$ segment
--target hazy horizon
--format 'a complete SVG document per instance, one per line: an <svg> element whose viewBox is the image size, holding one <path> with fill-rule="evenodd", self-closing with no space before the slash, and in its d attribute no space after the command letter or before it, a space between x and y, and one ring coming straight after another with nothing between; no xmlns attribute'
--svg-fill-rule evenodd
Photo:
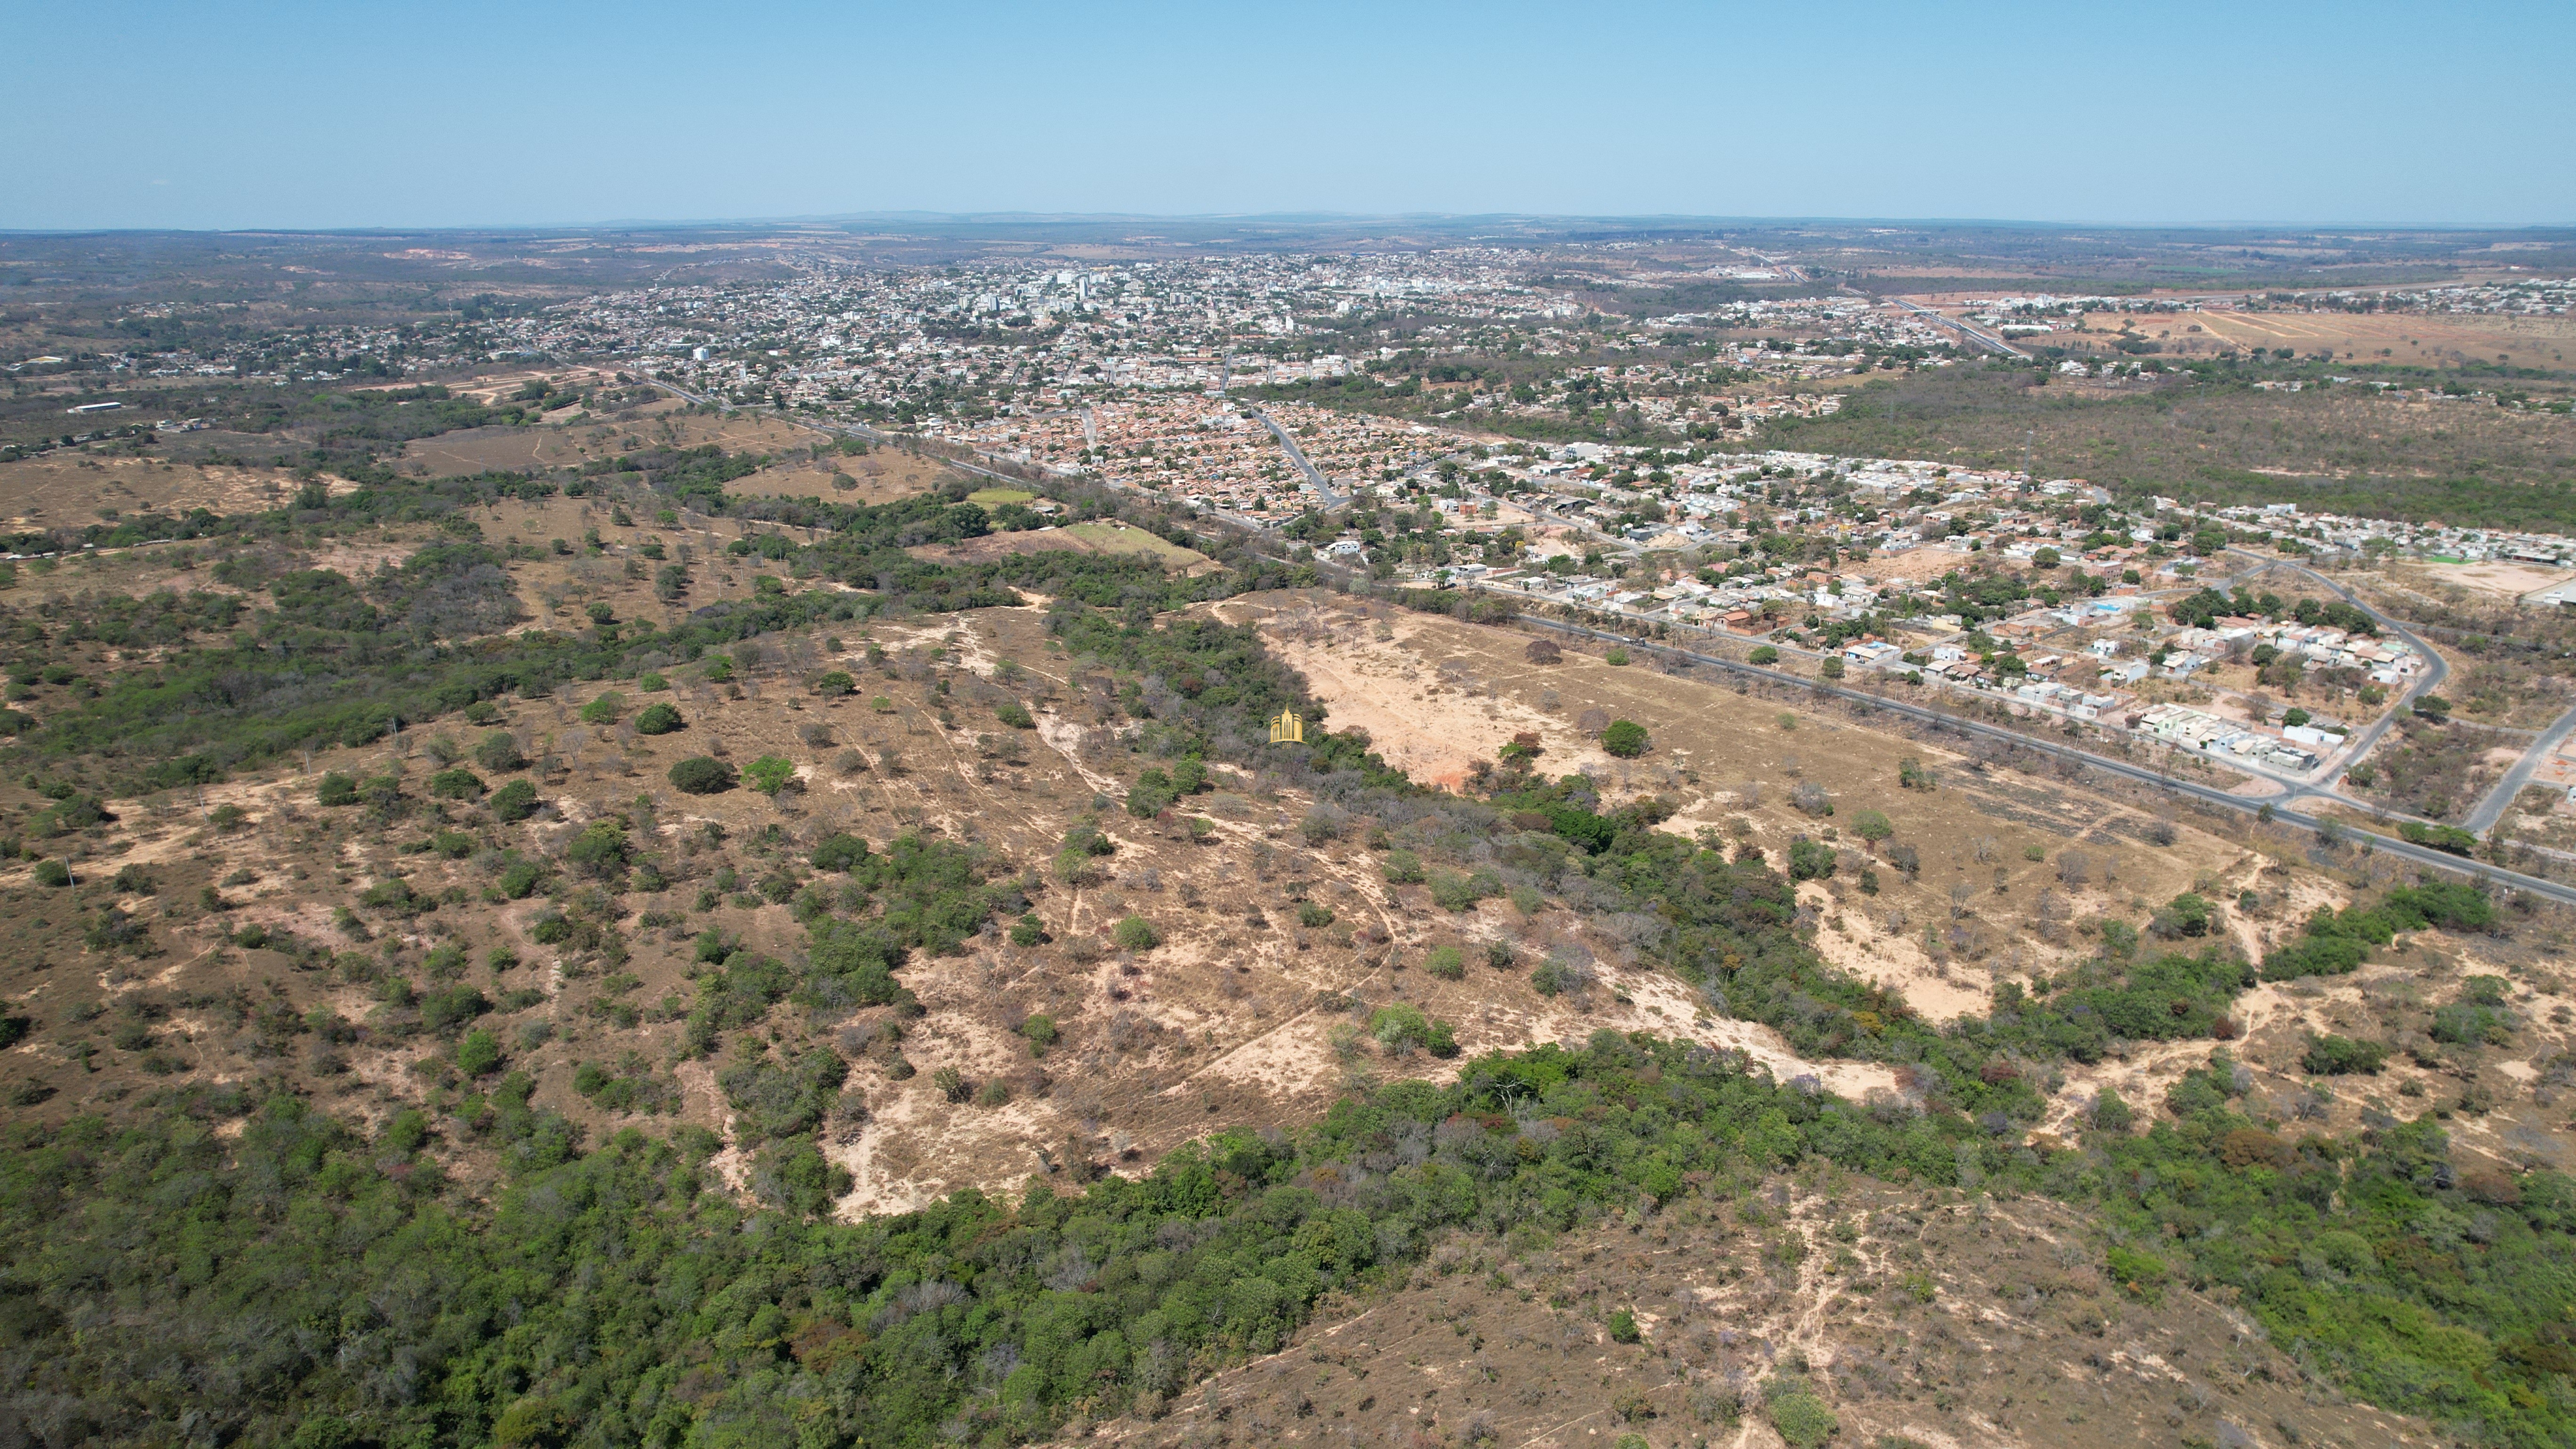
<svg viewBox="0 0 2576 1449"><path fill-rule="evenodd" d="M720 216L629 216L496 222L457 221L414 224L0 227L0 235L71 236L88 234L395 235L440 232L505 234L518 232L843 227L872 223L960 226L1147 224L1229 224L1452 225L1481 222L1616 224L1721 228L1834 227L1976 228L2196 233L2295 231L2317 234L2491 232L2576 233L2576 223L2506 221L2405 223L2248 218L2117 221L2087 218L1840 216L1817 214L1736 215L1658 212L1631 213L1235 211L1183 212L981 210L977 211L874 210L832 213Z"/></svg>
<svg viewBox="0 0 2576 1449"><path fill-rule="evenodd" d="M1110 218L1451 217L1888 220L2125 227L2479 228L2576 224L2576 164L2563 145L2576 105L2556 67L2576 39L2576 9L2496 2L2426 14L2393 6L2167 8L2143 29L2132 12L1852 3L1788 15L1771 8L1632 6L1582 16L1531 7L1318 8L1287 16L1145 6L923 10L784 4L709 16L674 6L573 4L530 14L475 2L442 11L435 29L310 3L172 10L128 2L27 15L15 35L23 54L66 62L24 68L0 172L0 227L14 231L488 229L763 223L875 216Z"/></svg>

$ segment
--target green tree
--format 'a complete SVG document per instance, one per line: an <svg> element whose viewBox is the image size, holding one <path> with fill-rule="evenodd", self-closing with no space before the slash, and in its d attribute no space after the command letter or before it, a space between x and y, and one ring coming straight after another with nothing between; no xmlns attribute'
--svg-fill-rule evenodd
<svg viewBox="0 0 2576 1449"><path fill-rule="evenodd" d="M496 730L487 734L476 748L474 757L478 765L497 774L510 773L525 768L526 762L515 736L507 730Z"/></svg>
<svg viewBox="0 0 2576 1449"><path fill-rule="evenodd" d="M524 820L534 813L539 803L535 786L527 779L518 779L505 785L491 796L487 804L495 819L506 824Z"/></svg>
<svg viewBox="0 0 2576 1449"><path fill-rule="evenodd" d="M458 1069L469 1078L487 1075L502 1066L503 1055L497 1039L487 1030L478 1027L468 1031L459 1043L456 1057Z"/></svg>
<svg viewBox="0 0 2576 1449"><path fill-rule="evenodd" d="M687 794L704 795L719 793L732 789L737 783L737 774L729 764L709 757L700 756L687 758L674 763L668 772L668 777L675 788Z"/></svg>

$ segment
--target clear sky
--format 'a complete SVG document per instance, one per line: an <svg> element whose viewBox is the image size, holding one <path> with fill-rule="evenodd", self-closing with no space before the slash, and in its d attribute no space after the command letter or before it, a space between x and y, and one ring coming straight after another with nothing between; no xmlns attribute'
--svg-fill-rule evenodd
<svg viewBox="0 0 2576 1449"><path fill-rule="evenodd" d="M2576 3L1953 4L1916 3L1130 5L666 3L650 0L422 4L94 0L12 5L5 27L10 93L0 108L0 228L313 228L775 218L909 210L1183 214L1301 212L1976 218L2141 223L2576 223Z"/></svg>

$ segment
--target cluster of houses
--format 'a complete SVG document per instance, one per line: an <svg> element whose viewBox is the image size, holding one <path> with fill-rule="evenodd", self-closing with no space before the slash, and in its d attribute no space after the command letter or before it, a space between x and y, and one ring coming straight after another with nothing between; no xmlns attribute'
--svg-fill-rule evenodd
<svg viewBox="0 0 2576 1449"><path fill-rule="evenodd" d="M2146 710L2126 721L2130 729L2181 747L2213 755L2224 754L2243 761L2296 773L2312 772L2345 741L2345 732L2316 725L2254 725L2177 704L2167 703Z"/></svg>

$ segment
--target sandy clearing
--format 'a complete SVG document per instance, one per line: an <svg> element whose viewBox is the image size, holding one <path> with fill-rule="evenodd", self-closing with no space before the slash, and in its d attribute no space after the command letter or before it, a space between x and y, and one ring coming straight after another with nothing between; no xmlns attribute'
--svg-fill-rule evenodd
<svg viewBox="0 0 2576 1449"><path fill-rule="evenodd" d="M1454 790L1463 788L1475 761L1494 762L1500 747L1521 731L1540 735L1548 770L1609 769L1615 762L1567 721L1486 689L1491 683L1471 669L1445 676L1440 666L1452 657L1419 621L1393 619L1389 639L1372 638L1370 628L1315 611L1266 616L1260 605L1219 606L1214 612L1229 623L1260 623L1270 648L1306 677L1311 693L1330 708L1329 721L1336 729L1364 728L1381 756L1423 782Z"/></svg>
<svg viewBox="0 0 2576 1449"><path fill-rule="evenodd" d="M1943 1023L1968 1014L1983 1015L1992 1005L1987 993L1932 962L1922 946L1912 938L1879 930L1866 911L1837 912L1821 887L1811 886L1801 891L1802 902L1821 905L1823 916L1812 943L1827 963L1845 974L1899 992L1918 1015L1928 1022Z"/></svg>

